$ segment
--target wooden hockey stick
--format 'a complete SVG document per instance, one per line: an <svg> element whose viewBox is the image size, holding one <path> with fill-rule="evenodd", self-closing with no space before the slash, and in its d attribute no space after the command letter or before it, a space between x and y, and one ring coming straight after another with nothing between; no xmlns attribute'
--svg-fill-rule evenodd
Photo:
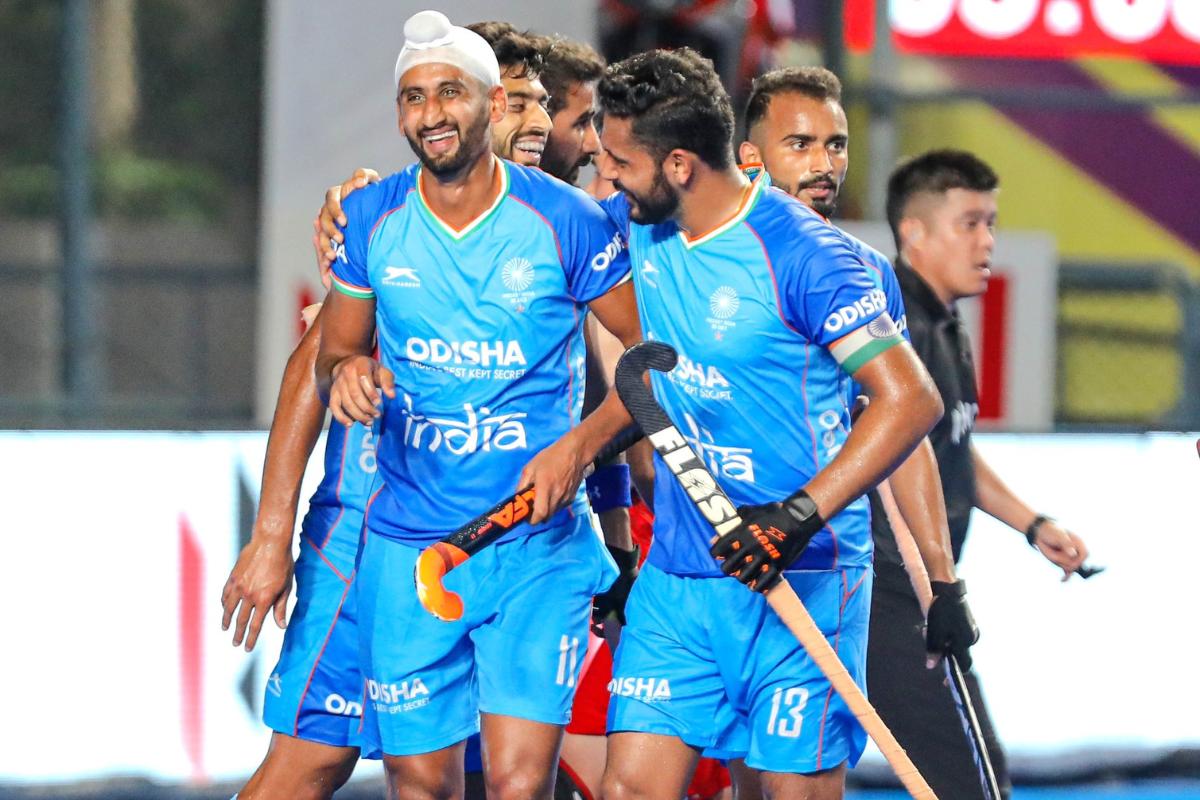
<svg viewBox="0 0 1200 800"><path fill-rule="evenodd" d="M693 502L718 535L734 529L742 522L733 503L723 491L714 477L658 404L644 381L647 368L667 372L674 368L678 357L676 351L665 343L646 341L629 348L619 361L616 372L616 388L633 417ZM850 675L787 581L781 581L766 594L767 602L797 638L882 753L910 795L918 800L936 800L936 796Z"/></svg>

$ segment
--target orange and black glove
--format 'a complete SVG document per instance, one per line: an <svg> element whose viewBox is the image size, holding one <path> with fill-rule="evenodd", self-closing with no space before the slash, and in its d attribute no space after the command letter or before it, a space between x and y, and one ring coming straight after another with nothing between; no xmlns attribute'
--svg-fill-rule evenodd
<svg viewBox="0 0 1200 800"><path fill-rule="evenodd" d="M720 563L723 573L734 577L754 591L766 593L781 579L783 571L796 561L809 542L825 525L813 500L801 489L783 501L757 505L743 505L737 509L743 524L713 541L710 552Z"/></svg>

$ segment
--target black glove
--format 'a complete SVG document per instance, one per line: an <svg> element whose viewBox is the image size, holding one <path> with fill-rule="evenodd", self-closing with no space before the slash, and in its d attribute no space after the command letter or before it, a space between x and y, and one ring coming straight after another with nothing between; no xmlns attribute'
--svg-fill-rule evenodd
<svg viewBox="0 0 1200 800"><path fill-rule="evenodd" d="M606 620L613 615L622 626L626 623L625 606L633 584L638 574L640 549L636 544L631 552L607 545L606 546L621 573L607 591L594 597L592 613L593 630L599 635Z"/></svg>
<svg viewBox="0 0 1200 800"><path fill-rule="evenodd" d="M808 543L825 525L813 500L801 489L783 501L757 505L745 505L737 508L743 524L714 541L710 552L720 562L723 573L735 577L754 591L766 593L781 579L782 574L799 556Z"/></svg>
<svg viewBox="0 0 1200 800"><path fill-rule="evenodd" d="M948 653L953 654L964 674L970 670L972 663L969 648L978 641L980 633L965 599L966 589L964 581L953 582L931 581L933 600L928 610L926 628L926 651L938 655Z"/></svg>

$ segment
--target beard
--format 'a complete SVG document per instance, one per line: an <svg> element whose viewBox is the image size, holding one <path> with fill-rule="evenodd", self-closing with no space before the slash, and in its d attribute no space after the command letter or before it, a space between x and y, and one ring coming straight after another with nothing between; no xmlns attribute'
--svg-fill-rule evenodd
<svg viewBox="0 0 1200 800"><path fill-rule="evenodd" d="M650 189L646 195L638 195L625 188L619 181L614 181L614 187L624 193L630 202L630 219L639 224L651 225L662 223L673 217L678 209L680 202L679 196L666 181L663 169L659 166Z"/></svg>
<svg viewBox="0 0 1200 800"><path fill-rule="evenodd" d="M441 178L452 176L462 171L476 160L482 152L487 152L490 137L489 132L489 117L484 109L471 123L465 133L456 125L455 130L458 135L459 145L454 151L438 156L431 156L425 152L419 135L415 138L405 131L405 136L412 150L423 166L435 176Z"/></svg>
<svg viewBox="0 0 1200 800"><path fill-rule="evenodd" d="M828 197L824 199L813 199L812 208L824 217L832 218L836 212L838 196L840 189L840 184L830 175L822 175L812 179L800 182L794 191L787 192L799 198L803 190L819 185L827 185L831 187Z"/></svg>
<svg viewBox="0 0 1200 800"><path fill-rule="evenodd" d="M555 138L552 133L546 143L542 156L540 167L543 171L571 185L575 185L582 167L591 162L591 156L587 155L577 156L575 162L571 163L571 153L560 151L555 144Z"/></svg>

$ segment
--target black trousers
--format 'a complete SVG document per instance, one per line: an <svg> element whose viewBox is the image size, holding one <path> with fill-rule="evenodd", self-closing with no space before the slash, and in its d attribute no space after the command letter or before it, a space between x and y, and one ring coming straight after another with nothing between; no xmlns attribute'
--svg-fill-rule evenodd
<svg viewBox="0 0 1200 800"><path fill-rule="evenodd" d="M943 668L926 669L923 630L924 619L912 587L897 580L876 580L873 591L867 662L868 695L872 703L940 800L986 800L969 740L956 707ZM974 669L965 678L1003 798L1010 797L1011 787L1005 755L993 729Z"/></svg>

